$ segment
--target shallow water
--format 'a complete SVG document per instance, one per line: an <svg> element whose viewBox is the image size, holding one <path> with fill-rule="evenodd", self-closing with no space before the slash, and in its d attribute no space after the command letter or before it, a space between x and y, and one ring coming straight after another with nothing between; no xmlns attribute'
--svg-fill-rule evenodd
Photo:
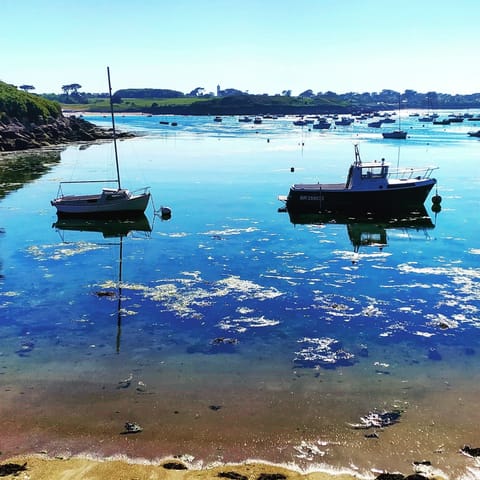
<svg viewBox="0 0 480 480"><path fill-rule="evenodd" d="M405 117L401 125L410 132L407 141L381 140L379 131L358 123L323 133L293 126L291 117L265 121L258 127L227 117L219 125L210 117L174 117L118 116L117 127L141 132L142 137L118 143L124 185L132 190L149 185L154 199L142 223L128 226L129 235L112 237L98 225L59 225L50 200L55 196L59 180L113 178L113 147L108 143L63 149L60 163L49 161L49 171L8 193L0 202L0 410L11 439L0 447L4 454L48 448L55 451L61 448L154 457L172 453L189 454L206 461L253 458L309 465L407 470L413 461L428 459L448 474L463 472L471 461L457 452L465 443L480 444L475 398L478 398L480 275L478 140L465 135L479 126L472 122L439 127ZM290 219L276 196L287 194L291 182L342 181L353 158L353 144L358 142L363 160L384 159L400 166L437 165L438 193L443 197L441 213L432 213L430 197L425 204L427 221L351 223L343 219ZM402 410L400 422L377 432L378 438L365 438L365 432L348 426L374 409ZM145 431L133 437L119 435L126 420L140 423ZM164 204L172 208L172 219L163 221L153 212ZM108 117L88 117L99 124L108 125ZM130 385L117 383L132 374ZM177 126L159 124L165 119Z"/></svg>

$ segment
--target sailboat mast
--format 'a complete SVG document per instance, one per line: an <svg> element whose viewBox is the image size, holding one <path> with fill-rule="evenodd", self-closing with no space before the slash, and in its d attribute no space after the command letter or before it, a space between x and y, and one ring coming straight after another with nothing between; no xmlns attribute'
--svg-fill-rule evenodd
<svg viewBox="0 0 480 480"><path fill-rule="evenodd" d="M398 115L398 126L399 132L401 129L401 117L400 113L401 109L401 94L399 94L399 98Z"/></svg>
<svg viewBox="0 0 480 480"><path fill-rule="evenodd" d="M108 86L109 90L109 96L110 106L112 125L113 135L114 149L116 166L117 176L118 189L121 190L120 175L117 147L116 139L116 135L115 122L113 105L112 96L112 91L110 77L110 71L107 65Z"/></svg>

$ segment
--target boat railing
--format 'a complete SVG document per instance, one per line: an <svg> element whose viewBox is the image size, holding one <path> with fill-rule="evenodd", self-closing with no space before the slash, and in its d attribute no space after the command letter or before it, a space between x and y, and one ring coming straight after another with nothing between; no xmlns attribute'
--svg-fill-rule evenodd
<svg viewBox="0 0 480 480"><path fill-rule="evenodd" d="M147 194L149 192L150 188L150 186L145 186L147 187L143 187L134 191L132 191L132 194L138 195Z"/></svg>
<svg viewBox="0 0 480 480"><path fill-rule="evenodd" d="M57 193L57 198L63 197L64 195L62 187L64 185L71 184L69 185L77 184L98 183L116 183L118 186L118 181L115 179L110 179L108 180L86 180L60 181Z"/></svg>
<svg viewBox="0 0 480 480"><path fill-rule="evenodd" d="M427 166L429 167L407 168L402 168L391 170L389 170L388 177L391 179L405 180L414 178L421 179L426 179L430 178L434 170L438 169L438 167Z"/></svg>

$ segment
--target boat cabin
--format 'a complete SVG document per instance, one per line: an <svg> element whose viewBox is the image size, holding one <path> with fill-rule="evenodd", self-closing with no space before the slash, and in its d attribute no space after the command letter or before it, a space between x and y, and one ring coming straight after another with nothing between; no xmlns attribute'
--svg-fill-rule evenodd
<svg viewBox="0 0 480 480"><path fill-rule="evenodd" d="M346 182L346 188L353 190L367 190L387 188L388 182L388 175L389 165L385 163L384 159L380 162L372 162L364 163L357 161L350 166Z"/></svg>

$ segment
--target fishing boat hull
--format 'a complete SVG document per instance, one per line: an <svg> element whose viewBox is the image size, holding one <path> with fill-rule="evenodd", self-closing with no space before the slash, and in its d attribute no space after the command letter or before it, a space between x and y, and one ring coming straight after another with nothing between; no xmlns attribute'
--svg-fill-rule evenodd
<svg viewBox="0 0 480 480"><path fill-rule="evenodd" d="M292 186L287 197L282 199L286 202L287 211L292 212L319 213L338 213L347 214L358 213L362 214L375 213L383 213L407 211L423 205L431 190L436 183L434 178L401 184L389 185L384 189L372 190L350 190L343 185L319 184L297 184Z"/></svg>
<svg viewBox="0 0 480 480"><path fill-rule="evenodd" d="M147 208L150 197L150 193L146 192L136 195L126 190L116 190L104 189L100 195L65 195L52 200L51 204L56 207L58 215L67 216L121 216L133 214L143 214Z"/></svg>

